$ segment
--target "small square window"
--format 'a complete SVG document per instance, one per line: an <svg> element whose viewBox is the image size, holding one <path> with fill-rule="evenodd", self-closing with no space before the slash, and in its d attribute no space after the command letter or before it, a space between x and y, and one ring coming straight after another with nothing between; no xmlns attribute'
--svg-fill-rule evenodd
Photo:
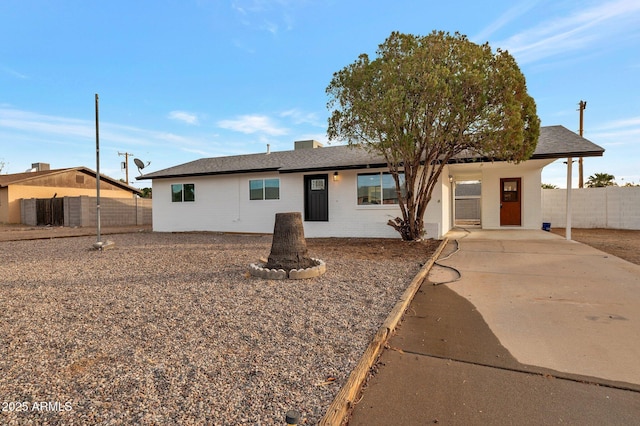
<svg viewBox="0 0 640 426"><path fill-rule="evenodd" d="M264 181L262 180L251 180L249 181L250 189L250 200L263 200L264 198Z"/></svg>
<svg viewBox="0 0 640 426"><path fill-rule="evenodd" d="M314 191L320 190L321 191L325 189L325 179L312 179L311 182L311 190Z"/></svg>
<svg viewBox="0 0 640 426"><path fill-rule="evenodd" d="M171 185L172 195L172 202L182 202L182 184L173 184Z"/></svg>
<svg viewBox="0 0 640 426"><path fill-rule="evenodd" d="M195 185L193 184L184 184L184 190L183 188L184 194L184 201L187 202L194 202L195 200Z"/></svg>
<svg viewBox="0 0 640 426"><path fill-rule="evenodd" d="M274 179L257 179L249 181L250 190L249 199L252 200L279 200L280 196L280 192L279 187L280 181L276 178Z"/></svg>
<svg viewBox="0 0 640 426"><path fill-rule="evenodd" d="M171 192L172 202L195 202L195 184L171 184Z"/></svg>
<svg viewBox="0 0 640 426"><path fill-rule="evenodd" d="M264 200L275 200L279 199L279 179L265 179L264 184L265 191L265 195Z"/></svg>

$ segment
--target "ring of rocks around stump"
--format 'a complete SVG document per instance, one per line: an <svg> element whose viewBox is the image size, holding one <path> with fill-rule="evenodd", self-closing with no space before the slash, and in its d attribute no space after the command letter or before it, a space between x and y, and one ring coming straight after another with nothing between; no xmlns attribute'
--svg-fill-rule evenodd
<svg viewBox="0 0 640 426"><path fill-rule="evenodd" d="M266 263L255 263L250 264L249 272L251 276L266 279L280 280L287 279L304 279L313 278L321 275L326 272L326 265L324 261L320 259L312 258L310 259L316 264L310 268L293 269L289 270L281 269L274 269L268 268Z"/></svg>

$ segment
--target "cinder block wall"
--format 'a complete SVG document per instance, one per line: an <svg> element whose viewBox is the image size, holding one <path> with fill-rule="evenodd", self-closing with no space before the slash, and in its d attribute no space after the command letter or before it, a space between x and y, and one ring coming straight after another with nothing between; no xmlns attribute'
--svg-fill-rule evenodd
<svg viewBox="0 0 640 426"><path fill-rule="evenodd" d="M151 204L152 200L139 198L126 199L106 198L101 198L100 203L100 220L101 226L106 226L151 225ZM95 197L84 197L80 197L82 206L78 209L81 216L81 226L96 226L97 222L97 203Z"/></svg>
<svg viewBox="0 0 640 426"><path fill-rule="evenodd" d="M640 187L608 187L604 188L594 188L572 189L571 197L572 205L572 215L571 220L573 228L600 228L623 229L640 229ZM550 222L552 227L566 227L566 189L542 189L543 222Z"/></svg>
<svg viewBox="0 0 640 426"><path fill-rule="evenodd" d="M80 210L81 206L81 197L64 197L64 220L65 226L69 226L73 227L82 226Z"/></svg>
<svg viewBox="0 0 640 426"><path fill-rule="evenodd" d="M36 226L37 224L36 203L36 199L21 199L20 201L21 223L31 226Z"/></svg>
<svg viewBox="0 0 640 426"><path fill-rule="evenodd" d="M152 200L140 198L123 199L119 198L101 198L100 215L101 226L123 226L152 225ZM97 208L96 197L79 196L77 197L64 197L64 226L81 227L97 226ZM21 223L32 226L37 225L36 198L30 199L21 199Z"/></svg>

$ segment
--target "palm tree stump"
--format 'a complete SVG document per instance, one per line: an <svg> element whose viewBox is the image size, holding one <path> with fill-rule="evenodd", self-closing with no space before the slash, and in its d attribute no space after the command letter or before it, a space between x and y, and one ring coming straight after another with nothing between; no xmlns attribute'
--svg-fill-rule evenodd
<svg viewBox="0 0 640 426"><path fill-rule="evenodd" d="M250 264L249 275L269 279L304 279L316 277L326 272L326 265L324 261L309 257L304 234L301 213L297 212L276 214L271 251L266 264Z"/></svg>
<svg viewBox="0 0 640 426"><path fill-rule="evenodd" d="M287 271L294 269L304 269L316 266L316 264L308 255L302 220L300 212L292 212L288 213L277 213L275 217L275 223L271 251L265 268L274 269L283 269Z"/></svg>

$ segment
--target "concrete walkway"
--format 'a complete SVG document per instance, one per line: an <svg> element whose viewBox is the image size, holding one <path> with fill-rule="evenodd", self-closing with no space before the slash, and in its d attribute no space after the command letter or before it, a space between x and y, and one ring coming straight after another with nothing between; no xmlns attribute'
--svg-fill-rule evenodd
<svg viewBox="0 0 640 426"><path fill-rule="evenodd" d="M458 252L451 242L450 257L437 262L450 268L435 267L429 277L430 282L457 281L437 286L425 282L407 311L404 320L381 357L375 374L366 387L350 421L350 425L395 424L556 424L640 424L640 267L582 244L542 231L510 231L460 230L446 235L458 243Z"/></svg>

